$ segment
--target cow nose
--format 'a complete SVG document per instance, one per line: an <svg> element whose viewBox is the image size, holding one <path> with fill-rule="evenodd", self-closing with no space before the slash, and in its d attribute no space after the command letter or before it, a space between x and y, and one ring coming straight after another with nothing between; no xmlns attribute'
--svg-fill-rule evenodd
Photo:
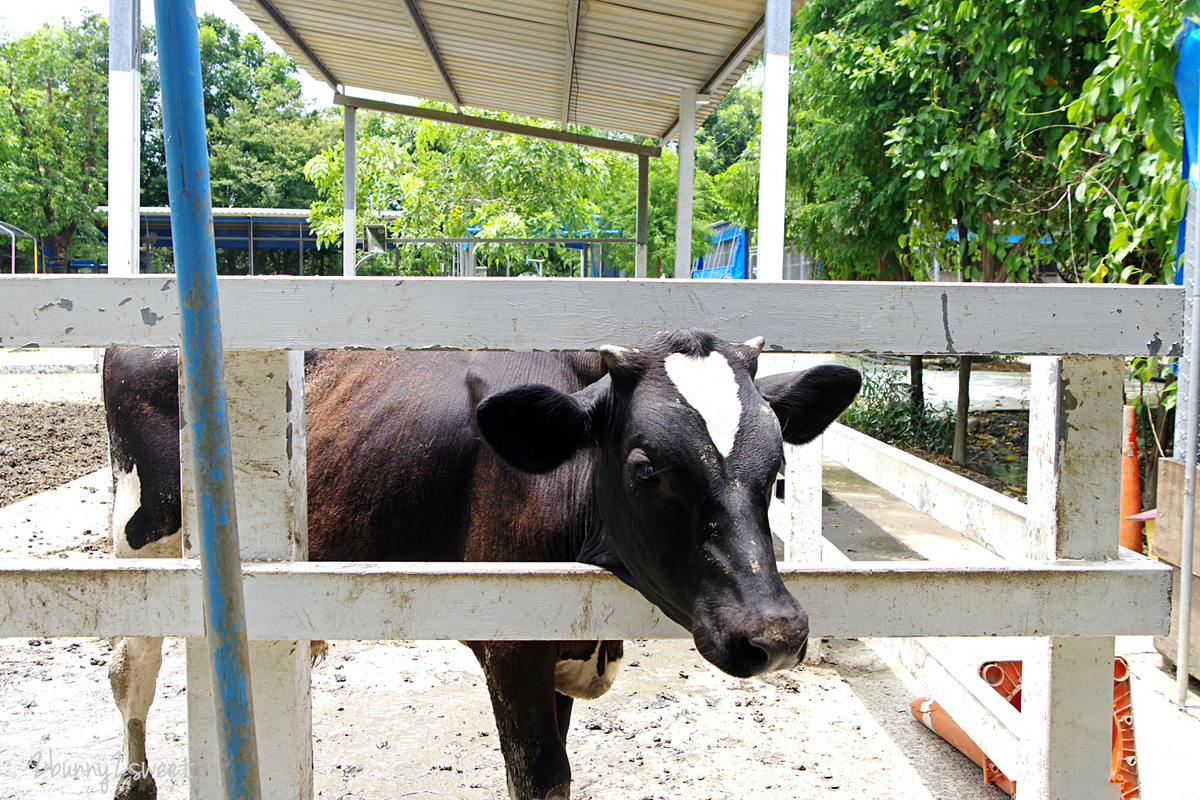
<svg viewBox="0 0 1200 800"><path fill-rule="evenodd" d="M720 624L708 648L698 635L697 643L702 654L720 668L735 677L749 677L767 672L796 666L804 656L807 648L808 626L807 616L801 608L792 613L747 619L740 625L731 625L722 630Z"/></svg>

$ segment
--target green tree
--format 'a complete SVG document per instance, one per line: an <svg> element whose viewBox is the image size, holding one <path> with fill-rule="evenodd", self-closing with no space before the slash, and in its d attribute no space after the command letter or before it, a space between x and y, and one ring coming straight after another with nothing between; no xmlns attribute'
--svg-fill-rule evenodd
<svg viewBox="0 0 1200 800"><path fill-rule="evenodd" d="M911 13L891 45L868 54L859 74L884 73L892 80L896 93L916 96L918 105L888 132L891 159L904 167L909 183L912 229L908 241L914 261L938 254L945 265L961 260L969 275L986 280L1029 280L1030 267L1043 260L1065 261L1075 237L1060 235L1069 213L1055 163L1058 147L1066 130L1065 106L1077 99L1083 83L1101 57L1104 28L1100 17L1067 0L1004 0L987 3L976 0L900 0ZM958 222L959 241L947 240L944 234L953 219ZM972 261L968 253L977 247L979 259Z"/></svg>
<svg viewBox="0 0 1200 800"><path fill-rule="evenodd" d="M470 231L479 236L541 237L566 234L578 236L601 223L599 201L609 187L611 159L596 150L537 139L403 117L364 114L357 147L358 219L365 223L387 222L393 235L412 238L463 237ZM311 159L304 170L320 195L311 206L311 220L321 240L328 245L341 237L343 148L339 142ZM420 273L432 272L437 259L433 248L412 248L401 268ZM491 247L479 251L485 259L513 258L516 250ZM550 264L570 268L560 255L548 254L544 247L533 247L534 254L551 255ZM529 122L509 115L493 114L498 119Z"/></svg>
<svg viewBox="0 0 1200 800"><path fill-rule="evenodd" d="M735 84L696 132L696 169L711 175L717 175L729 168L758 137L761 101L761 90L753 82L744 80Z"/></svg>
<svg viewBox="0 0 1200 800"><path fill-rule="evenodd" d="M1107 26L1103 57L1067 110L1070 127L1058 146L1059 165L1076 240L1094 245L1072 250L1070 263L1081 278L1100 281L1171 281L1177 223L1186 208L1186 184L1181 178L1181 117L1171 74L1178 56L1172 44L1183 12L1195 15L1198 3L1173 0L1106 0L1091 10L1090 16Z"/></svg>
<svg viewBox="0 0 1200 800"><path fill-rule="evenodd" d="M106 200L107 154L107 24L104 18L93 14L75 25L65 21L61 29L47 25L17 39L0 32L0 218L49 240L55 259L69 259L83 243L98 241L94 210Z"/></svg>
<svg viewBox="0 0 1200 800"><path fill-rule="evenodd" d="M821 261L826 276L841 279L866 278L912 278L898 258L898 241L908 230L909 181L887 153L885 135L915 104L914 96L896 91L889 74L861 70L862 63L891 45L911 11L894 0L864 4L854 0L810 0L794 19L788 165L788 239L801 242L810 256Z"/></svg>
<svg viewBox="0 0 1200 800"><path fill-rule="evenodd" d="M309 159L338 140L341 127L330 113L305 109L296 64L284 55L268 51L258 34L242 35L232 24L209 13L199 17L201 69L204 84L213 202L216 207L306 207L318 197L314 186L304 178L303 168ZM143 37L144 62L143 83L143 144L142 201L144 205L167 205L167 192L160 103L153 33L148 28Z"/></svg>

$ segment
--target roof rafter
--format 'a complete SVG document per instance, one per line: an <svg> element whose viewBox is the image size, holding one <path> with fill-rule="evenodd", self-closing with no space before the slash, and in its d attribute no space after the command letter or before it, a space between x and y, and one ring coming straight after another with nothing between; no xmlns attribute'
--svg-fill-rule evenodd
<svg viewBox="0 0 1200 800"><path fill-rule="evenodd" d="M341 83L314 52L288 21L275 7L269 0L253 0L271 19L291 42L295 46L301 51L329 86L335 90Z"/></svg>
<svg viewBox="0 0 1200 800"><path fill-rule="evenodd" d="M455 85L439 53L436 43L431 35L417 6L415 0L401 0L414 31L428 58L444 87L456 112L461 110L462 102Z"/></svg>
<svg viewBox="0 0 1200 800"><path fill-rule="evenodd" d="M652 157L661 158L661 147L570 132L552 128L546 128L409 105L405 105L335 94L333 102L337 105L373 110L494 131L574 144L589 147Z"/></svg>
<svg viewBox="0 0 1200 800"><path fill-rule="evenodd" d="M710 95L723 84L729 76L749 55L762 41L765 31L765 14L751 28L703 84L697 89L697 97ZM662 143L669 142L678 132L680 120L678 115L659 138ZM793 3L793 10L799 4Z"/></svg>
<svg viewBox="0 0 1200 800"><path fill-rule="evenodd" d="M569 122L569 114L574 84L576 64L575 52L578 30L579 10L580 0L568 0L567 9L567 47L564 74L564 86L561 119L562 130L566 130Z"/></svg>

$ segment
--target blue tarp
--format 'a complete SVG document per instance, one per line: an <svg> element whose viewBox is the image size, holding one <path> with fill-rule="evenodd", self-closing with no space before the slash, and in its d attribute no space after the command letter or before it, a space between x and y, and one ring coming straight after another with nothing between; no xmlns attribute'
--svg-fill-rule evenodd
<svg viewBox="0 0 1200 800"><path fill-rule="evenodd" d="M692 274L694 279L746 279L748 259L748 235L746 229L732 224L724 224L716 228L710 238L713 246L726 242L732 242L732 255L728 265L705 267L705 256L699 256L696 260Z"/></svg>

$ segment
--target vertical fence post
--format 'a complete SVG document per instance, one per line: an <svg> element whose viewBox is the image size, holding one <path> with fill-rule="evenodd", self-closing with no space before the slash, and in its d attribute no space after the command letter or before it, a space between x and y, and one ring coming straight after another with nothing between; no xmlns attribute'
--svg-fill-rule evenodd
<svg viewBox="0 0 1200 800"><path fill-rule="evenodd" d="M306 451L302 351L257 351L227 350L225 361L231 442L234 453L233 469L239 504L240 555L244 561L301 561L307 558ZM311 686L308 641L249 641L249 655L255 690L254 708L263 800L309 800L312 796ZM189 786L192 798L206 800L220 792L212 698L205 685L206 657L201 641L190 638L187 642L188 700ZM184 480L184 505L187 522L194 518L195 499ZM184 426L181 449L186 454L191 446ZM185 538L185 555L195 555L190 535Z"/></svg>
<svg viewBox="0 0 1200 800"><path fill-rule="evenodd" d="M182 364L191 437L195 444L194 475L200 545L206 638L209 645L222 788L225 798L259 798L259 782L234 495L216 275L205 117L200 71L197 18L192 0L156 0L155 5L171 217L182 325Z"/></svg>
<svg viewBox="0 0 1200 800"><path fill-rule="evenodd" d="M1040 561L1064 559L1112 559L1118 557L1119 453L1124 361L1116 357L1035 357L1030 387L1029 502L1029 558ZM1114 637L1051 637L1034 640L1024 666L1022 711L1026 756L1023 774L1016 776L1022 797L1043 800L1093 800L1119 797L1118 786L1109 782L1111 750Z"/></svg>

